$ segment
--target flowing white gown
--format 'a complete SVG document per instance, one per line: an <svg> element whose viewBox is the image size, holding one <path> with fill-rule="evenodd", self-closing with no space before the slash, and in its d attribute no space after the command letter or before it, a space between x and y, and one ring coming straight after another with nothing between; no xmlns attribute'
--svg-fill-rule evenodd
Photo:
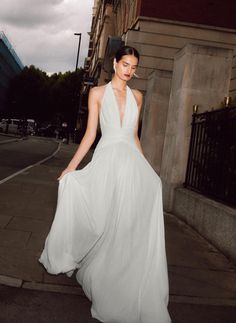
<svg viewBox="0 0 236 323"><path fill-rule="evenodd" d="M57 208L54 220L39 261L44 265L48 272L53 274L64 273L70 274L77 268L76 277L88 298L92 301L91 313L94 318L107 323L167 323L171 322L167 309L169 292L165 246L161 180L138 149L134 139L134 130L138 115L138 109L135 98L130 88L126 86L126 100L124 116L121 124L117 101L110 81L105 87L100 114L100 121L102 136L94 152L92 159L83 169L74 171L67 174L60 180L59 186Z"/></svg>

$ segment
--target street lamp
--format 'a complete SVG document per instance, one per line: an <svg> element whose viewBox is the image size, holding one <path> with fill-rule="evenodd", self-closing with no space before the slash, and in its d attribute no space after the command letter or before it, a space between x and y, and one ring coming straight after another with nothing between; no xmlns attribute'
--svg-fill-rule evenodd
<svg viewBox="0 0 236 323"><path fill-rule="evenodd" d="M75 79L77 75L78 65L80 50L81 38L82 34L80 33L74 33L75 36L79 36L79 39L78 48L76 61L75 72ZM77 129L77 124L79 116L79 113L81 101L81 92L80 95L78 104L78 109L76 108L76 114L75 126ZM76 106L77 108L77 85L75 88L75 108Z"/></svg>
<svg viewBox="0 0 236 323"><path fill-rule="evenodd" d="M77 52L76 65L75 70L76 72L78 68L78 64L80 49L81 39L81 35L83 34L80 33L74 33L75 36L79 36L78 50Z"/></svg>

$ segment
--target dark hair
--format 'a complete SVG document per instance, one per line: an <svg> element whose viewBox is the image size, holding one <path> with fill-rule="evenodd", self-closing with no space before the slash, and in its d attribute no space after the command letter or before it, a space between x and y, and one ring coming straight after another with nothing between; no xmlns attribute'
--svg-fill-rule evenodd
<svg viewBox="0 0 236 323"><path fill-rule="evenodd" d="M123 46L116 52L115 57L116 61L119 62L125 54L126 55L131 55L135 56L138 60L139 62L139 58L140 56L138 52L134 47L128 46Z"/></svg>

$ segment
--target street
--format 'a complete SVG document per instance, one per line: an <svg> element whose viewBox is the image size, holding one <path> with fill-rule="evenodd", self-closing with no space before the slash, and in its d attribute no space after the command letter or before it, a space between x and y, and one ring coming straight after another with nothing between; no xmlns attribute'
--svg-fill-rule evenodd
<svg viewBox="0 0 236 323"><path fill-rule="evenodd" d="M71 144L67 145L63 144L56 155L42 164L37 165L5 182L0 185L0 323L7 323L88 323L98 322L90 317L90 303L77 283L74 277L69 278L64 275L49 275L37 261L41 252L54 215L57 198L57 177L75 152L77 145ZM236 268L224 255L187 225L172 214L165 213L166 244L170 289L170 299L169 310L173 323L234 323L236 315L236 288L235 284ZM57 149L57 142L36 138L32 138L19 142L0 144L1 161L0 165L1 179L52 154ZM79 167L84 167L91 159L92 151L90 151Z"/></svg>
<svg viewBox="0 0 236 323"><path fill-rule="evenodd" d="M3 144L0 144L0 154L1 158L0 167L0 180L24 168L41 160L51 154L55 151L58 145L54 140L37 137L28 137L28 139L15 142L11 142ZM0 135L0 143L7 139L12 138Z"/></svg>
<svg viewBox="0 0 236 323"><path fill-rule="evenodd" d="M90 302L84 297L73 295L33 291L16 288L11 288L0 285L0 322L3 323L87 323L98 322L97 320L90 318Z"/></svg>
<svg viewBox="0 0 236 323"><path fill-rule="evenodd" d="M85 296L56 293L43 292L6 287L0 285L0 322L4 323L87 323L100 322L90 317L90 308L91 304ZM169 309L172 320L173 323L234 323L236 315L236 307L212 306L188 304L182 304L170 303ZM158 321L153 323L159 323Z"/></svg>

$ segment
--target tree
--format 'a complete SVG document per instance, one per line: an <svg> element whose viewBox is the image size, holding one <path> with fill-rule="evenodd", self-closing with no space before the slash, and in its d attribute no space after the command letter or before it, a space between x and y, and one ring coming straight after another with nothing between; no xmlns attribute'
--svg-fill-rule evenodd
<svg viewBox="0 0 236 323"><path fill-rule="evenodd" d="M41 122L45 121L50 122L54 122L59 119L60 121L65 120L72 126L74 125L77 115L78 104L76 94L80 92L84 70L80 69L75 72L55 73L49 76L44 72L32 65L28 67L25 67L23 71L13 79L10 83L8 91L8 110L12 116L22 118L33 118Z"/></svg>
<svg viewBox="0 0 236 323"><path fill-rule="evenodd" d="M32 66L29 67L25 67L21 73L11 80L8 92L8 108L14 116L25 117L32 117L36 118L43 114L41 109L46 110L44 109L47 97L46 92L47 74Z"/></svg>

